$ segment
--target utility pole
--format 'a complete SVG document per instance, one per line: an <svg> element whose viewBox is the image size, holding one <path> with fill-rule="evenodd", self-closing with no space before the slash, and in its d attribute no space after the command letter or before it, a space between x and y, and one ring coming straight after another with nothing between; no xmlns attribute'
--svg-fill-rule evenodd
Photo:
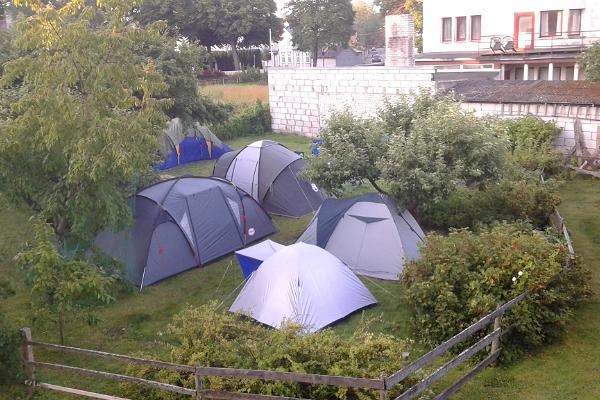
<svg viewBox="0 0 600 400"><path fill-rule="evenodd" d="M269 48L271 57L271 66L275 66L274 54L272 48L272 30L273 29L269 28L269 38L270 44Z"/></svg>

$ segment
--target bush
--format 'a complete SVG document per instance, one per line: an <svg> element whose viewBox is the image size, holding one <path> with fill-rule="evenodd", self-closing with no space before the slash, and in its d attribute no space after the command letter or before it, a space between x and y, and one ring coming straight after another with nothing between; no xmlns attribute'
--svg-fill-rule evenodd
<svg viewBox="0 0 600 400"><path fill-rule="evenodd" d="M222 140L228 140L239 137L254 135L261 135L271 131L271 117L268 105L258 101L255 104L239 106L235 111L226 121L221 124L215 125L211 127L214 133Z"/></svg>
<svg viewBox="0 0 600 400"><path fill-rule="evenodd" d="M528 115L523 117L513 120L507 122L507 130L511 143L513 149L520 147L532 147L538 149L550 147L561 131L553 122L546 122L539 118L532 115Z"/></svg>
<svg viewBox="0 0 600 400"><path fill-rule="evenodd" d="M219 70L213 69L203 69L202 73L200 74L199 79L204 80L208 80L221 78L227 75L223 72Z"/></svg>
<svg viewBox="0 0 600 400"><path fill-rule="evenodd" d="M260 69L253 68L249 68L244 70L238 74L239 80L240 83L263 82L267 80L267 74L260 71Z"/></svg>
<svg viewBox="0 0 600 400"><path fill-rule="evenodd" d="M446 199L435 205L424 214L422 222L429 227L438 229L461 228L473 228L481 224L490 224L496 221L509 221L526 220L532 223L536 228L546 228L550 215L561 201L554 192L553 186L541 184L539 180L517 181L505 179L500 184L487 186L480 188L461 188L454 192Z"/></svg>
<svg viewBox="0 0 600 400"><path fill-rule="evenodd" d="M568 255L566 245L551 234L535 231L525 224L501 224L476 233L468 230L451 231L448 236L429 235L426 246L422 250L420 260L409 264L404 270L403 281L408 301L414 311L414 327L422 341L429 346L434 346L453 336L496 308L497 304L504 303L526 290L535 291L529 298L513 308L503 319L504 326L514 326L513 330L502 338L503 357L511 359L522 351L547 342L558 336L576 306L589 295L589 274L574 261L569 269L563 270Z"/></svg>
<svg viewBox="0 0 600 400"><path fill-rule="evenodd" d="M329 329L310 335L300 335L299 327L290 325L280 330L274 330L258 324L240 315L218 312L213 304L196 308L188 308L175 317L168 330L176 342L172 354L173 362L184 364L198 364L205 366L245 368L378 378L383 374L389 374L402 367L403 361L402 353L409 350L409 344L390 335L370 333L368 321L363 321L350 338L343 338ZM333 386L314 385L295 383L212 377L204 378L205 387L209 389L246 392L316 399L377 399L379 394L374 391L349 389ZM159 378L172 383L193 387L193 377L163 372L131 365L128 372L151 379ZM131 385L123 385L126 397L134 399L159 399L147 390L142 393Z"/></svg>
<svg viewBox="0 0 600 400"><path fill-rule="evenodd" d="M8 321L4 315L0 313L0 385L16 383L23 380L23 374L19 349L20 349L21 337L17 329L14 328Z"/></svg>

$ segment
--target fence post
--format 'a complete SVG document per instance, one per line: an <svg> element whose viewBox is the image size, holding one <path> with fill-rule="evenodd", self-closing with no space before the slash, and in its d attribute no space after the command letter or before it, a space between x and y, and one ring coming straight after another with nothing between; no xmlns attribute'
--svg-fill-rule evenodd
<svg viewBox="0 0 600 400"><path fill-rule="evenodd" d="M199 365L195 365L194 379L195 383L196 395L196 400L203 400L204 396L203 395L203 386L202 379L200 373L200 367Z"/></svg>
<svg viewBox="0 0 600 400"><path fill-rule="evenodd" d="M35 385L35 367L29 363L34 362L33 348L34 347L25 343L32 341L32 336L30 328L24 327L22 330L23 339L22 348L22 359L27 379L27 388L28 397L31 397L33 394L33 388Z"/></svg>
<svg viewBox="0 0 600 400"><path fill-rule="evenodd" d="M381 374L380 378L382 382L383 389L380 389L379 392L379 396L380 400L387 400L387 390L386 379L385 381L386 376L383 374Z"/></svg>
<svg viewBox="0 0 600 400"><path fill-rule="evenodd" d="M500 347L500 339L501 335L492 340L490 354L492 354L497 351ZM502 314L504 313L500 313L495 319L494 321L494 325L493 329L494 331L502 327ZM501 304L497 304L497 309L501 308Z"/></svg>

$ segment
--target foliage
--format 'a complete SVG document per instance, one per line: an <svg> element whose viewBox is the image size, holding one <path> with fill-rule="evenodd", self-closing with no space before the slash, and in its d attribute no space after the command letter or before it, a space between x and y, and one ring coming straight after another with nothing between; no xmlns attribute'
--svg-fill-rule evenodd
<svg viewBox="0 0 600 400"><path fill-rule="evenodd" d="M368 50L374 47L384 47L385 43L384 18L383 14L375 10L372 4L368 4L361 0L357 2L353 2L353 9L355 13L355 17L354 22L358 44L362 48Z"/></svg>
<svg viewBox="0 0 600 400"><path fill-rule="evenodd" d="M199 77L199 79L204 80L209 80L221 78L225 77L226 75L225 73L219 70L204 68L202 72Z"/></svg>
<svg viewBox="0 0 600 400"><path fill-rule="evenodd" d="M267 82L267 73L262 73L259 69L253 68L248 68L239 73L239 83Z"/></svg>
<svg viewBox="0 0 600 400"><path fill-rule="evenodd" d="M416 118L420 118L424 117L433 109L437 102L443 101L451 99L425 90L421 92L412 99L405 96L394 102L385 97L383 107L378 111L378 116L382 123L383 129L388 133L400 133L405 134L411 131L413 126L413 122Z"/></svg>
<svg viewBox="0 0 600 400"><path fill-rule="evenodd" d="M79 255L68 257L59 253L53 240L51 229L45 224L36 225L35 234L35 245L17 256L18 263L27 271L31 281L31 306L35 314L42 319L51 319L58 326L60 343L64 344L64 326L67 318L83 315L90 322L95 322L96 318L88 312L89 308L97 304L108 303L112 301L111 288L116 281L115 277L107 274L98 266L91 264Z"/></svg>
<svg viewBox="0 0 600 400"><path fill-rule="evenodd" d="M263 55L260 49L240 49L237 51L240 62L241 69L251 67L262 68L263 64L262 63ZM211 55L213 58L217 68L221 71L232 71L236 70L234 63L233 55L231 51L226 51L219 50L215 51L211 51Z"/></svg>
<svg viewBox="0 0 600 400"><path fill-rule="evenodd" d="M365 120L354 117L349 111L339 113L333 114L329 120L327 125L320 133L323 143L320 147L321 154L311 162L305 173L309 180L317 182L322 188L330 193L340 195L345 183L350 183L358 186L364 179L376 185L381 173L377 162L387 149L387 138L383 133L378 124L371 120Z"/></svg>
<svg viewBox="0 0 600 400"><path fill-rule="evenodd" d="M438 229L461 228L474 228L482 224L488 225L498 221L510 221L527 220L538 228L544 228L548 223L548 218L560 201L551 186L542 184L537 180L523 180L517 181L505 178L501 183L480 188L460 188L454 192L446 199L436 204L423 215L422 223L430 227Z"/></svg>
<svg viewBox="0 0 600 400"><path fill-rule="evenodd" d="M316 67L320 49L331 46L346 45L353 32L352 26L354 18L354 13L350 0L290 0L287 6L287 22L294 33L292 41L299 50L311 52L314 67Z"/></svg>
<svg viewBox="0 0 600 400"><path fill-rule="evenodd" d="M225 122L211 127L214 133L222 140L227 140L239 137L253 135L260 135L270 131L271 127L271 119L269 106L257 100L254 104L239 106L235 112Z"/></svg>
<svg viewBox="0 0 600 400"><path fill-rule="evenodd" d="M405 134L396 134L391 137L387 154L379 160L378 164L391 195L401 204L417 214L448 197L456 188L475 186L498 180L500 176L506 147L505 140L495 133L492 125L470 113L462 111L459 105L448 98L444 98L435 102L424 115L413 120L411 129Z"/></svg>
<svg viewBox="0 0 600 400"><path fill-rule="evenodd" d="M408 13L414 16L415 30L416 35L415 40L415 45L421 52L423 43L422 39L423 25L423 0L375 0L374 4L380 7L380 12L385 15L391 15L399 13Z"/></svg>
<svg viewBox="0 0 600 400"><path fill-rule="evenodd" d="M421 259L408 265L404 271L403 280L407 298L414 311L414 326L423 342L429 346L434 346L454 335L496 308L497 304L510 300L526 290L534 291L532 295L504 316L503 325L515 328L502 338L503 357L510 359L522 351L548 342L558 336L576 306L589 294L588 273L574 261L569 269L563 269L567 259L567 246L548 232L532 232L529 226L522 224L503 224L475 233L468 230L451 231L448 236L431 234L421 252Z"/></svg>
<svg viewBox="0 0 600 400"><path fill-rule="evenodd" d="M247 0L242 2L235 0L198 0L194 1L172 0L146 0L142 4L136 18L144 23L165 20L172 26L177 27L182 35L190 39L198 40L204 45L208 47L215 45L230 45L233 54L235 69L239 70L241 66L237 51L238 47L244 47L255 46L269 43L269 29L272 30L274 41L278 38L282 31L282 22L275 14L278 8L273 0Z"/></svg>
<svg viewBox="0 0 600 400"><path fill-rule="evenodd" d="M512 148L532 147L537 149L545 147L551 146L554 141L561 131L554 122L547 122L533 115L529 115L513 120L506 121L507 130L511 143Z"/></svg>
<svg viewBox="0 0 600 400"><path fill-rule="evenodd" d="M21 337L17 329L12 326L4 315L0 312L0 385L4 385L18 382L22 380L22 372L20 352Z"/></svg>
<svg viewBox="0 0 600 400"><path fill-rule="evenodd" d="M58 8L49 4L41 8L33 1L32 6L36 14L17 25L16 44L25 54L6 63L1 85L5 87L21 83L28 89L11 106L12 116L2 124L2 140L0 144L0 189L18 204L25 203L43 220L49 221L61 246L68 235L84 241L106 226L119 227L130 220L127 198L135 188L130 184L141 175L150 172L158 153L158 133L162 131L166 118L163 111L171 102L154 98L166 89L153 61L141 61L136 52L145 41L160 36L160 32L153 28L143 29L123 24L127 2L109 2L110 9L103 10L93 6L78 7L79 2L65 2ZM112 22L102 23L106 17Z"/></svg>
<svg viewBox="0 0 600 400"><path fill-rule="evenodd" d="M585 74L585 79L591 81L600 81L600 41L596 41L589 47L585 50L580 60L580 64Z"/></svg>
<svg viewBox="0 0 600 400"><path fill-rule="evenodd" d="M369 321L363 320L351 337L343 338L329 329L308 335L302 335L299 326L288 325L277 331L260 325L240 315L218 312L214 304L195 308L189 307L175 317L168 330L176 343L172 351L172 362L217 367L230 367L377 378L384 374L389 374L402 367L402 353L408 351L411 344L388 335L371 333ZM351 389L333 386L313 385L297 383L208 377L203 380L206 388L214 390L224 390L316 399L377 399L379 394L375 391ZM128 383L124 388L126 397L134 399L158 399L152 390L142 392ZM162 377L172 383L178 383L193 387L193 377L162 373ZM152 369L129 366L129 373L148 378L157 378L159 373ZM393 389L390 394L396 394L399 389Z"/></svg>

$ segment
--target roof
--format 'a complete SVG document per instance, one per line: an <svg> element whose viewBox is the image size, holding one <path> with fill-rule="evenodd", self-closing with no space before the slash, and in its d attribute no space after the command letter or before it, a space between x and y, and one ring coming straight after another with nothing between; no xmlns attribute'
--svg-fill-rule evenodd
<svg viewBox="0 0 600 400"><path fill-rule="evenodd" d="M600 105L600 82L578 81L514 81L492 80L465 80L445 84L445 89L452 90L465 101L469 102L496 103L543 103L589 105Z"/></svg>

